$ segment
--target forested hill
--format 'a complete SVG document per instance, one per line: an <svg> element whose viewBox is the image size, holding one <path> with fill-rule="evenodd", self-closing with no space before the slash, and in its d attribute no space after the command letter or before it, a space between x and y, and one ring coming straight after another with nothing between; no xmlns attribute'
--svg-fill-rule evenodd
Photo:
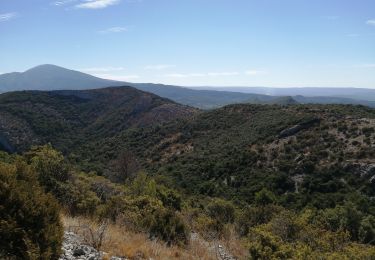
<svg viewBox="0 0 375 260"><path fill-rule="evenodd" d="M172 178L178 187L183 187L191 193L213 196L223 196L233 199L252 201L255 192L264 187L269 188L290 206L300 206L310 204L319 207L326 205L333 205L335 200L344 200L352 191L356 192L357 188L369 196L375 195L372 181L375 174L372 170L375 164L375 110L364 107L345 105L294 105L290 106L268 105L232 105L216 110L198 114L192 118L156 127L126 130L113 137L94 141L78 148L74 152L81 155L85 166L100 172L108 168L110 160L116 160L116 156L125 151L134 155L149 172Z"/></svg>
<svg viewBox="0 0 375 260"><path fill-rule="evenodd" d="M54 147L66 154L71 161L89 171L95 171L101 175L116 171L112 168L124 153L147 171L171 179L175 187L182 188L191 194L218 196L250 202L256 192L265 187L279 195L289 206L298 207L310 204L316 206L333 205L336 200L343 200L358 188L368 196L373 196L373 171L365 169L374 167L375 110L361 106L341 105L231 105L205 113L129 87L118 87L95 90L39 92L17 92L0 95L1 142L3 149L11 151L25 151L32 145L51 142Z"/></svg>
<svg viewBox="0 0 375 260"><path fill-rule="evenodd" d="M225 197L231 199L250 202L256 192L265 187L277 193L287 206L300 207L310 204L319 207L325 204L332 206L337 200L343 201L350 194L358 189L369 197L375 194L373 189L375 157L375 110L367 107L346 105L232 105L206 112L199 111L129 87L120 87L85 91L19 92L0 95L0 130L3 149L23 151L36 144L44 144L49 142L84 170L95 171L101 175L116 171L112 168L124 154L149 173L167 177L178 188L182 188L191 194Z"/></svg>
<svg viewBox="0 0 375 260"><path fill-rule="evenodd" d="M142 127L175 119L187 117L195 113L195 109L182 105L161 97L129 87L113 87L93 90L42 91L25 91L5 93L0 95L0 142L3 149L11 152L24 150L32 145L50 142L59 147L69 149L74 145L85 142L89 139L108 137L112 136L130 127Z"/></svg>
<svg viewBox="0 0 375 260"><path fill-rule="evenodd" d="M346 259L367 259L374 254L375 228L375 185L375 110L367 107L346 105L232 105L210 111L198 111L131 88L124 87L87 91L33 92L17 92L0 96L1 130L3 148L15 147L26 151L22 156L0 153L0 164L4 177L13 172L34 171L45 191L50 192L70 214L108 221L120 229L125 228L155 237L167 243L189 248L194 245L195 233L209 241L222 239L239 259L298 259L301 255L313 259ZM14 186L4 185L6 194L22 181L12 173L13 179L2 178ZM52 144L29 149L31 144L45 144L47 141ZM124 255L133 255L126 249ZM187 251L195 255L195 250Z"/></svg>

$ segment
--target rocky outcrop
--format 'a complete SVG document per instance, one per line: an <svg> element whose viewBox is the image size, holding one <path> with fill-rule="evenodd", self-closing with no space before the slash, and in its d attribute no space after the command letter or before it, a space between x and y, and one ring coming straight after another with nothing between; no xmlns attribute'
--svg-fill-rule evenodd
<svg viewBox="0 0 375 260"><path fill-rule="evenodd" d="M99 251L92 247L84 244L79 236L72 232L64 232L64 239L62 249L62 253L59 260L102 260L106 253ZM127 258L112 256L109 260L127 260Z"/></svg>
<svg viewBox="0 0 375 260"><path fill-rule="evenodd" d="M221 260L235 260L237 259L228 252L227 251L223 246L219 244L218 246L217 244L217 258Z"/></svg>
<svg viewBox="0 0 375 260"><path fill-rule="evenodd" d="M362 178L364 178L368 179L370 183L375 183L375 164L373 163L350 163L345 166L345 170L346 170L353 173L358 175Z"/></svg>
<svg viewBox="0 0 375 260"><path fill-rule="evenodd" d="M285 138L296 134L302 130L307 129L321 122L319 118L314 118L312 119L307 121L296 125L290 128L285 129L280 132L279 134L279 138Z"/></svg>
<svg viewBox="0 0 375 260"><path fill-rule="evenodd" d="M102 259L103 254L92 247L85 245L83 245L81 240L75 233L71 232L65 232L64 235L64 239L62 248L63 252L59 260L74 260L78 259L83 260L93 260Z"/></svg>

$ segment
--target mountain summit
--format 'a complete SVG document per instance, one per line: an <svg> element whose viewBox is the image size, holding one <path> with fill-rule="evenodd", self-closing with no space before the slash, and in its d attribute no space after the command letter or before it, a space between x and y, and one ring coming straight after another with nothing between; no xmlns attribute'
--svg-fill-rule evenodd
<svg viewBox="0 0 375 260"><path fill-rule="evenodd" d="M0 92L4 92L22 90L54 90L73 89L77 90L82 89L89 89L113 86L119 86L125 84L116 81L108 80L95 77L91 75L50 64L43 65L39 65L24 72L18 72L8 73L0 75Z"/></svg>

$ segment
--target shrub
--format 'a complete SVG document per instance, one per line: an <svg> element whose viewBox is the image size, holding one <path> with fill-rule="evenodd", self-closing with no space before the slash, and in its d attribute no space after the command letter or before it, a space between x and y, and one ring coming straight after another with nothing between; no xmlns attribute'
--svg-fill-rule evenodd
<svg viewBox="0 0 375 260"><path fill-rule="evenodd" d="M349 232L352 240L358 240L358 234L361 223L361 221L363 214L359 211L356 208L352 203L348 203L343 206L336 206L335 208L322 210L318 218L319 224L328 230L333 231L345 230ZM365 223L364 221L364 226L366 226Z"/></svg>
<svg viewBox="0 0 375 260"><path fill-rule="evenodd" d="M65 162L63 155L59 152L53 149L51 145L43 145L45 146L33 147L31 151L26 154L26 158L28 158L31 164L35 170L38 174L38 178L41 185L45 188L47 192L52 192L58 199L58 195L61 193L59 188L61 183L67 182L70 177L68 166Z"/></svg>
<svg viewBox="0 0 375 260"><path fill-rule="evenodd" d="M60 254L63 232L63 228L60 222L58 204L51 195L45 194L43 190L39 185L35 174L31 168L22 162L17 162L16 165L0 164L0 258L33 259L57 259Z"/></svg>
<svg viewBox="0 0 375 260"><path fill-rule="evenodd" d="M125 183L127 180L132 179L136 176L136 173L140 170L140 166L138 162L136 157L131 153L127 151L120 153L118 157L114 160L110 162L110 171L107 171L105 174L111 181L119 183Z"/></svg>
<svg viewBox="0 0 375 260"><path fill-rule="evenodd" d="M166 242L169 246L173 244L182 245L187 244L189 240L189 233L187 227L183 221L174 211L161 209L154 214L152 218L150 229L150 236L159 238Z"/></svg>
<svg viewBox="0 0 375 260"><path fill-rule="evenodd" d="M375 244L375 217L370 215L364 218L363 218L360 224L359 233L359 240L363 243Z"/></svg>
<svg viewBox="0 0 375 260"><path fill-rule="evenodd" d="M292 259L292 255L293 249L288 245L283 243L282 239L267 231L261 226L253 229L251 235L249 246L250 259Z"/></svg>
<svg viewBox="0 0 375 260"><path fill-rule="evenodd" d="M207 207L207 209L209 216L219 221L219 222L224 224L229 223L233 223L235 215L235 209L232 203L228 201L226 201L222 199L214 199Z"/></svg>
<svg viewBox="0 0 375 260"><path fill-rule="evenodd" d="M276 215L280 213L284 209L280 206L269 204L268 205L247 207L239 212L236 219L236 229L240 236L246 236L249 232L251 228L259 225L267 223Z"/></svg>
<svg viewBox="0 0 375 260"><path fill-rule="evenodd" d="M272 204L276 202L276 197L274 193L265 188L263 188L263 189L255 194L255 203L258 205L263 205L263 206L268 204Z"/></svg>
<svg viewBox="0 0 375 260"><path fill-rule="evenodd" d="M166 188L165 186L159 185L157 191L157 196L163 203L164 207L166 207L180 211L181 209L181 196L177 191L170 189Z"/></svg>
<svg viewBox="0 0 375 260"><path fill-rule="evenodd" d="M189 237L189 231L182 218L171 209L167 209L163 207L163 203L159 200L153 197L141 195L134 198L123 196L114 196L107 201L99 210L99 216L103 219L108 218L134 231L149 233L151 238L157 238L163 240L169 245L183 245L188 243Z"/></svg>

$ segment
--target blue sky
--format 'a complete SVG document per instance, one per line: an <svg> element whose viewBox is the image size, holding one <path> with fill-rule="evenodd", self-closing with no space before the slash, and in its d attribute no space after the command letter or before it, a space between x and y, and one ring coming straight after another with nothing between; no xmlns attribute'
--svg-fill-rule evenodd
<svg viewBox="0 0 375 260"><path fill-rule="evenodd" d="M360 87L375 88L375 0L55 0L0 0L0 73L23 71L36 65L49 63L83 71L100 77L138 82L148 82L195 86L213 85L218 86L323 87Z"/></svg>

